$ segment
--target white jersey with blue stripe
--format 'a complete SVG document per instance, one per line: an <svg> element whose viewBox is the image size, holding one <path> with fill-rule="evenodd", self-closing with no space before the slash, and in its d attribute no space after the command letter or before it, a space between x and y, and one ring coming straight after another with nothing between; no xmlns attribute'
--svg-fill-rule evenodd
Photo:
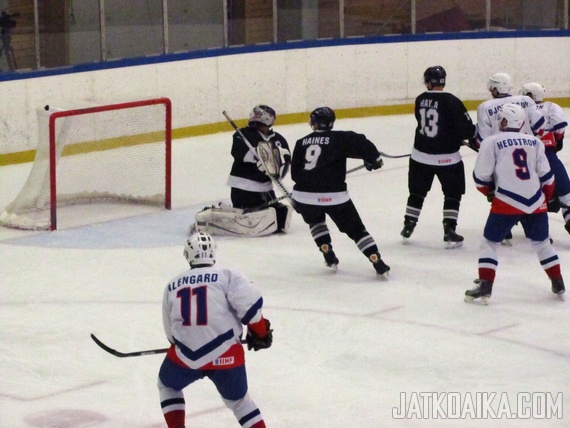
<svg viewBox="0 0 570 428"><path fill-rule="evenodd" d="M260 319L263 300L259 291L247 278L237 271L214 266L210 267L201 267L190 269L170 281L164 290L163 303L163 322L166 335L170 342L176 344L176 355L190 368L197 369L213 361L227 351L233 344L240 343L244 325Z"/></svg>
<svg viewBox="0 0 570 428"><path fill-rule="evenodd" d="M502 106L508 103L513 103L521 106L525 111L527 119L520 132L531 135L541 135L545 129L545 119L541 111L536 108L536 104L530 97L523 95L509 95L509 96L488 100L479 105L477 112L477 139L481 141L489 136L494 135L500 132L497 117L498 113L502 110Z"/></svg>

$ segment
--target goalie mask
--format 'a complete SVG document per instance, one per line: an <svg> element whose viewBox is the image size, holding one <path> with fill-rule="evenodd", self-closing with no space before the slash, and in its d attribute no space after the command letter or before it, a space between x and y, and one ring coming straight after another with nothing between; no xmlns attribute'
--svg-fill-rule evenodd
<svg viewBox="0 0 570 428"><path fill-rule="evenodd" d="M545 92L545 87L537 82L531 82L522 86L520 93L522 95L528 96L533 99L536 103L540 103L543 101Z"/></svg>
<svg viewBox="0 0 570 428"><path fill-rule="evenodd" d="M256 124L257 123L270 127L272 127L276 119L276 114L275 110L270 107L266 105L256 105L250 114L249 119L248 125Z"/></svg>
<svg viewBox="0 0 570 428"><path fill-rule="evenodd" d="M335 112L331 108L327 107L319 107L313 111L310 115L309 123L313 130L330 130L333 128L336 117Z"/></svg>
<svg viewBox="0 0 570 428"><path fill-rule="evenodd" d="M510 75L506 73L497 73L489 78L487 86L488 90L492 92L495 89L499 95L510 95L512 88L512 83Z"/></svg>
<svg viewBox="0 0 570 428"><path fill-rule="evenodd" d="M498 113L497 118L500 124L501 131L519 131L522 127L524 123L526 118L526 114L523 108L517 104L511 103L503 105L502 110ZM506 119L506 123L502 122Z"/></svg>
<svg viewBox="0 0 570 428"><path fill-rule="evenodd" d="M183 253L191 267L204 266L212 266L215 262L215 256L216 244L212 237L206 233L202 232L198 232L189 237L186 243Z"/></svg>

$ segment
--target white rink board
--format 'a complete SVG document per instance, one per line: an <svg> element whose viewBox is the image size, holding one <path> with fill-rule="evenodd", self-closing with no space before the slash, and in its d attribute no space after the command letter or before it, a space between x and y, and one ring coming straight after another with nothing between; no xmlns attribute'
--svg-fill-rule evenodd
<svg viewBox="0 0 570 428"><path fill-rule="evenodd" d="M448 71L448 90L465 100L480 100L488 98L486 84L488 76L500 71L511 73L516 88L529 81L539 81L547 87L549 97L570 97L570 37L543 37L387 43L287 50L234 55L37 78L2 82L2 98L5 102L0 103L0 117L7 118L0 127L0 154L36 149L37 139L35 108L45 105L72 105L83 100L97 100L101 102L118 102L167 96L173 103L173 129L222 122L221 113L225 109L238 119L246 117L252 106L263 102L271 105L280 114L307 112L319 105L329 105L336 109L410 103L422 88L421 75L428 66L440 64Z"/></svg>

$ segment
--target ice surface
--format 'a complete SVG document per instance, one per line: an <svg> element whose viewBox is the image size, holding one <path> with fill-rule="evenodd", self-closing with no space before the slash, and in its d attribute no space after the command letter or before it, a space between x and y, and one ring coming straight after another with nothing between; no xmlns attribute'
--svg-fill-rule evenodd
<svg viewBox="0 0 570 428"><path fill-rule="evenodd" d="M391 271L389 281L378 280L370 264L347 237L329 223L340 264L336 274L326 268L307 228L298 215L294 215L290 233L262 238L218 237L219 263L242 271L264 292L265 314L274 327L274 345L270 350L246 353L251 395L262 411L269 428L488 427L569 427L570 411L570 307L551 293L549 282L519 228L514 229L513 247L500 249L497 279L489 307L465 304L462 296L477 274L478 248L489 205L476 190L470 175L477 154L463 148L468 184L460 215L458 232L465 236L464 247L454 250L443 249L442 196L438 182L429 194L414 236L404 246L400 236L407 195L407 159L386 159L381 171L358 170L347 178L351 196ZM164 427L156 386L157 372L163 357L159 355L120 359L105 353L90 340L90 332L116 349L124 352L167 347L161 320L162 290L168 280L187 267L181 251L195 212L212 202L229 199L229 188L224 186L231 163L231 132L174 142L173 211L138 212L124 206L124 218L87 224L94 207L75 207L60 214L60 231L27 233L0 227L0 427L111 427ZM460 393L462 406L478 393L497 394L491 406L496 412L500 398L508 398L511 412L527 413L531 419L460 419L430 418L429 408L409 412L410 419L398 419L402 392L408 408L421 393ZM351 129L365 134L384 152L395 154L410 153L415 123L411 115L338 120L336 129ZM187 427L239 427L210 382L201 381L186 389ZM0 208L10 202L24 182L30 165L3 167L0 171ZM570 241L560 214L551 214L551 234L566 274L570 266ZM535 401L544 396L557 399L554 418L539 420L541 405L522 408L516 404L528 392ZM310 130L306 124L286 126L275 126L292 144ZM570 148L559 153L562 161L570 161Z"/></svg>

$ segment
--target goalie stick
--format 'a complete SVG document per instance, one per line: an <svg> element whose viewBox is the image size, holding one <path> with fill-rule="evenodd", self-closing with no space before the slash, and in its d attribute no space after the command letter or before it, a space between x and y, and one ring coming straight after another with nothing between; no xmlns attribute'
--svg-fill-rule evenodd
<svg viewBox="0 0 570 428"><path fill-rule="evenodd" d="M230 117L225 110L222 113L235 130L241 136L245 143L256 159L260 160L266 170L267 170L264 160L260 159L256 151L252 145L247 139L235 123ZM294 201L290 192L288 191L279 178L269 175L272 182L279 188L290 203L294 206Z"/></svg>
<svg viewBox="0 0 570 428"><path fill-rule="evenodd" d="M141 356L158 354L165 353L170 349L168 348L162 348L149 350L130 352L126 353L118 351L108 346L101 341L93 334L89 335L97 345L107 352L115 356L120 358ZM239 341L243 344L248 343L244 340Z"/></svg>

